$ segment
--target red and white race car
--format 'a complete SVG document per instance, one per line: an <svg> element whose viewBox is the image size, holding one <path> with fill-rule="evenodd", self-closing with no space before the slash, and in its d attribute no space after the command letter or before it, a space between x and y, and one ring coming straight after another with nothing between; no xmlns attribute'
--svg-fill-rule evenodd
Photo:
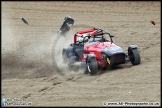
<svg viewBox="0 0 162 108"><path fill-rule="evenodd" d="M62 54L63 62L68 69L80 69L77 67L85 67L86 71L86 73L92 74L96 74L97 73L99 68L107 68L111 69L112 67L116 65L123 64L130 61L133 65L137 65L140 64L141 58L140 59L140 54L138 50L137 45L132 45L128 46L128 51L126 54L124 51L121 47L114 43L112 38L115 37L105 30L98 28L91 28L93 29L82 30L75 33L77 34L74 34L74 39L72 43L68 46L64 48L63 47Z"/></svg>

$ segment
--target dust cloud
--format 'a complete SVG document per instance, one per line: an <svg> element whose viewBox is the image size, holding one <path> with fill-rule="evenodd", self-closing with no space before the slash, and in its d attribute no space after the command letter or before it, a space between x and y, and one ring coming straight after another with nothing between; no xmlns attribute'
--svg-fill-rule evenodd
<svg viewBox="0 0 162 108"><path fill-rule="evenodd" d="M62 61L62 56L61 54L63 47L67 47L69 44L73 42L73 36L75 32L73 31L69 32L69 34L65 37L61 36L55 44L57 46L53 46L55 40L57 36L57 29L52 32L50 31L46 31L43 33L37 33L36 35L35 31L37 28L31 25L25 25L19 18L19 22L23 23L22 24L22 27L14 28L5 26L2 30L2 72L4 73L1 78L13 78L17 77L22 78L31 78L35 77L52 76L59 73L54 69L54 64L52 63L56 62L57 66L65 75L76 74L76 72L69 72L65 67L63 62ZM7 26L7 20L6 22L3 18L3 24ZM51 56L55 56L55 61L53 61ZM27 29L33 32L29 32L25 29ZM53 50L51 49L55 48L54 52L52 52ZM7 75L9 74L14 74L12 75ZM51 53L55 53L54 55ZM14 23L13 26L15 26Z"/></svg>

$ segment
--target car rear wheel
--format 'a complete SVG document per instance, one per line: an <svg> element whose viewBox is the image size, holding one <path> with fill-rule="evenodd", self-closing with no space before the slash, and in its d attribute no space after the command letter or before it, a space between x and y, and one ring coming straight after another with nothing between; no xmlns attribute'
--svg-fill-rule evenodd
<svg viewBox="0 0 162 108"><path fill-rule="evenodd" d="M67 53L64 51L62 55L64 64L65 64L66 68L69 68L70 67L70 63L69 62Z"/></svg>
<svg viewBox="0 0 162 108"><path fill-rule="evenodd" d="M79 68L72 65L73 63L74 65L75 60L71 58L70 59L65 51L64 50L62 57L63 55L63 61L65 65L66 69L70 70L68 71L73 71L77 72L79 69Z"/></svg>
<svg viewBox="0 0 162 108"><path fill-rule="evenodd" d="M93 57L89 58L88 57L87 64L87 68L86 66L88 73L92 75L97 73L98 71L98 65L96 59Z"/></svg>

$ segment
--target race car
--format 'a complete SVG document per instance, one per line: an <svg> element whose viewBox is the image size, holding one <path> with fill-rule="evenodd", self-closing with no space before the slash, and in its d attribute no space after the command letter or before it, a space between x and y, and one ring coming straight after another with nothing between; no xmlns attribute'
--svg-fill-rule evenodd
<svg viewBox="0 0 162 108"><path fill-rule="evenodd" d="M90 29L82 30L75 33L73 42L66 47L62 49L62 56L63 62L68 70L77 70L80 68L85 68L85 73L92 75L97 73L99 68L106 69L111 69L116 65L118 65L126 63L130 61L133 64L131 65L136 65L140 64L141 60L137 45L132 45L128 46L128 51L126 54L124 51L121 47L114 43L112 38L115 37L105 30L98 28L92 28Z"/></svg>

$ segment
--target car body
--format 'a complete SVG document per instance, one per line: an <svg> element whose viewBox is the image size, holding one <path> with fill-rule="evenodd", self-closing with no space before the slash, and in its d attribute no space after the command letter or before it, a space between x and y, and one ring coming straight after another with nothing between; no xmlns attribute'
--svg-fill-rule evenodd
<svg viewBox="0 0 162 108"><path fill-rule="evenodd" d="M75 33L73 42L66 47L62 49L62 56L63 62L67 68L68 69L72 70L75 69L80 69L77 67L82 67L86 69L85 73L88 73L92 75L97 73L99 68L107 68L111 69L112 68L116 65L122 64L126 63L130 61L133 65L137 65L140 64L141 58L140 60L140 55L138 50L137 45L132 45L128 46L128 51L126 54L124 51L121 47L114 43L112 38L115 37L105 30L98 28L90 28L92 29L81 30ZM84 40L87 39L88 37L88 41L85 42ZM82 41L80 41L80 38L82 38Z"/></svg>

